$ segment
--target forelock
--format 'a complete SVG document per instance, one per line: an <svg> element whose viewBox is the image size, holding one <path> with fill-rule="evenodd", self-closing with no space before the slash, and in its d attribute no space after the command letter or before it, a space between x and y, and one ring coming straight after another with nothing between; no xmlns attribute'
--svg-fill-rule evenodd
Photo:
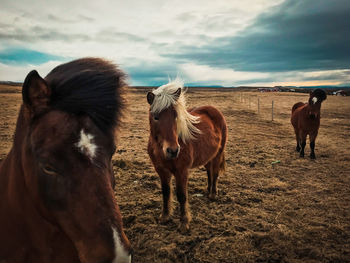
<svg viewBox="0 0 350 263"><path fill-rule="evenodd" d="M182 80L178 78L174 80L164 85L163 85L152 91L155 96L152 104L150 110L153 113L158 113L167 108L177 103L177 101L181 101L184 100L184 95L185 91L184 88L184 84ZM180 98L177 98L175 93L180 87L182 91L180 95Z"/></svg>

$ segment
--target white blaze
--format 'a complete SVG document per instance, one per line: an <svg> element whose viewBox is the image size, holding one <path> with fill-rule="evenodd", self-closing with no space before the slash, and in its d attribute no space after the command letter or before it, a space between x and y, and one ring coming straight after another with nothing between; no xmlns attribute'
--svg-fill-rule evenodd
<svg viewBox="0 0 350 263"><path fill-rule="evenodd" d="M315 105L318 99L317 98L317 97L313 97L312 100Z"/></svg>
<svg viewBox="0 0 350 263"><path fill-rule="evenodd" d="M87 133L82 129L80 133L80 138L79 142L75 144L78 147L80 151L81 152L87 155L91 160L95 157L96 153L97 146L93 143L93 140L94 136L90 134Z"/></svg>
<svg viewBox="0 0 350 263"><path fill-rule="evenodd" d="M112 263L131 263L131 256L125 249L121 243L120 239L119 234L115 228L113 227L112 226L113 235L115 250L115 257Z"/></svg>

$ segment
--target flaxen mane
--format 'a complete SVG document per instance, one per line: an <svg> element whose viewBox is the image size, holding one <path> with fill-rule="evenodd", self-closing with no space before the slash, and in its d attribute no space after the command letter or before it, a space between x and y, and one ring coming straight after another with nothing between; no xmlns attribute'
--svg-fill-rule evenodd
<svg viewBox="0 0 350 263"><path fill-rule="evenodd" d="M193 125L200 122L200 117L192 115L187 111L185 94L186 92L183 81L178 78L152 91L154 93L155 97L150 109L152 113L159 113L163 110L173 105L177 113L177 133L179 137L184 143L189 140L195 139L196 135L202 132L196 127ZM176 91L181 87L181 93L178 99L176 95Z"/></svg>

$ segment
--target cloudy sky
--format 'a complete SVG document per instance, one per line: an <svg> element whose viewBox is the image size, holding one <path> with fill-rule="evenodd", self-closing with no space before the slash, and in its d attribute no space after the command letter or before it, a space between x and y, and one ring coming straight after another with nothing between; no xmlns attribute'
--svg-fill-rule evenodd
<svg viewBox="0 0 350 263"><path fill-rule="evenodd" d="M350 0L344 0L205 0L146 0L114 0L85 1L63 0L58 1L44 0L1 0L0 18L0 80L22 81L30 70L37 69L43 77L57 65L78 58L88 56L103 57L113 61L128 73L130 85L160 85L177 76L182 77L187 85L220 85L227 86L250 85L292 85L303 86L326 85L350 85Z"/></svg>

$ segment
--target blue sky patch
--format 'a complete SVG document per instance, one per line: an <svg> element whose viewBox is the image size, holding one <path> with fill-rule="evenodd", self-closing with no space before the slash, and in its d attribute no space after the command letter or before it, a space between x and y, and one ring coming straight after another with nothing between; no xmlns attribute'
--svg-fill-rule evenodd
<svg viewBox="0 0 350 263"><path fill-rule="evenodd" d="M0 53L0 62L4 64L15 65L27 65L29 64L34 65L38 65L43 64L49 61L55 60L56 61L64 61L67 59L63 57L40 52L33 50L21 48L7 48L9 49L1 50Z"/></svg>

